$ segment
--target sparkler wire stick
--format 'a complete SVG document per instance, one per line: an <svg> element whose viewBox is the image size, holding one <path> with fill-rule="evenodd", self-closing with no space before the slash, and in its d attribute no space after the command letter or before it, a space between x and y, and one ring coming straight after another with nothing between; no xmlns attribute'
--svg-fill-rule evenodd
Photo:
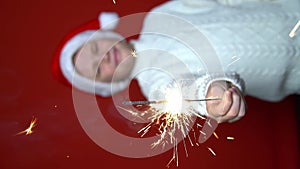
<svg viewBox="0 0 300 169"><path fill-rule="evenodd" d="M204 101L208 101L219 100L223 100L220 98L209 98L205 99L183 99L188 102L193 102Z"/></svg>
<svg viewBox="0 0 300 169"><path fill-rule="evenodd" d="M127 105L138 105L153 104L162 104L168 102L166 101L162 100L164 101L126 101L122 102L122 104Z"/></svg>
<svg viewBox="0 0 300 169"><path fill-rule="evenodd" d="M153 104L164 104L168 102L167 100L163 100L159 101L126 101L122 102L122 104L127 105L138 105ZM222 99L220 98L209 98L205 99L184 99L184 101L191 102L207 101L220 100Z"/></svg>

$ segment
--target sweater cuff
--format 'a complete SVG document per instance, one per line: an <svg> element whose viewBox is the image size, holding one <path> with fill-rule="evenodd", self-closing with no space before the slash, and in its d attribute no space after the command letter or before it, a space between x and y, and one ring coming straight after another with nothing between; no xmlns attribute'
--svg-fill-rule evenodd
<svg viewBox="0 0 300 169"><path fill-rule="evenodd" d="M245 87L244 82L237 73L233 72L229 73L223 74L208 74L198 78L195 82L195 84L197 87L196 93L195 94L197 99L205 99L206 97L206 95L210 85L214 82L219 81L226 81L231 83L235 86L239 88L239 89L244 95L245 91ZM206 102L204 101L200 101L196 103L198 104L193 104L193 106L192 107L201 115L207 116L208 114L206 107Z"/></svg>

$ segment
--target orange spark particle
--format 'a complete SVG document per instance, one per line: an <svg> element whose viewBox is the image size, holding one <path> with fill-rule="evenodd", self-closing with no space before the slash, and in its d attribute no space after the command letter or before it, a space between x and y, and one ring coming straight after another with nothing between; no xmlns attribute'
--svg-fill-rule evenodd
<svg viewBox="0 0 300 169"><path fill-rule="evenodd" d="M232 137L228 136L227 139L228 140L234 140L234 137Z"/></svg>
<svg viewBox="0 0 300 169"><path fill-rule="evenodd" d="M300 25L300 20L299 20L289 34L289 36L292 38L297 34L295 33L298 28Z"/></svg>
<svg viewBox="0 0 300 169"><path fill-rule="evenodd" d="M25 135L28 135L33 133L32 128L36 126L37 118L33 117L33 118L30 123L30 126L26 129L25 130L18 133L16 134L19 135L25 133Z"/></svg>
<svg viewBox="0 0 300 169"><path fill-rule="evenodd" d="M207 147L208 150L215 156L216 156L216 153L209 147Z"/></svg>
<svg viewBox="0 0 300 169"><path fill-rule="evenodd" d="M216 139L219 139L218 134L217 136L216 132L213 132L214 135Z"/></svg>

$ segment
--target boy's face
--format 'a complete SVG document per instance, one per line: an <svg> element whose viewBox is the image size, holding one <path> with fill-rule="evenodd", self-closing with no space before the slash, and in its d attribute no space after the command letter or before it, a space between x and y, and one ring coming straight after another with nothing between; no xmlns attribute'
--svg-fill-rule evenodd
<svg viewBox="0 0 300 169"><path fill-rule="evenodd" d="M116 39L107 38L99 39L88 42L78 51L74 57L74 60L76 71L82 75L90 79L103 82L111 82L114 75L114 81L120 81L125 79L129 76L134 65L135 59L132 55L133 50L132 46L125 41L120 41Z"/></svg>

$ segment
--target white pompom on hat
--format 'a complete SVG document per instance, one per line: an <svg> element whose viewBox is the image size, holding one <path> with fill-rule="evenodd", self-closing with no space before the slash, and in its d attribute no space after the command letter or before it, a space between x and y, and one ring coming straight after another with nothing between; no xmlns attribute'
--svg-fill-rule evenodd
<svg viewBox="0 0 300 169"><path fill-rule="evenodd" d="M107 12L103 12L98 16L99 24L99 29L101 26L101 30L93 29L95 30L85 30L79 33L67 40L62 49L59 55L59 67L61 72L66 80L74 86L79 89L86 92L90 93L94 93L105 97L110 96L126 88L129 84L129 80L124 80L119 82L115 82L109 83L101 82L89 79L79 74L75 69L73 59L74 55L87 41L95 39L108 38L112 38L119 39L120 41L125 39L121 35L111 31L117 26L119 19L117 13ZM58 72L53 69L55 71L54 74Z"/></svg>

